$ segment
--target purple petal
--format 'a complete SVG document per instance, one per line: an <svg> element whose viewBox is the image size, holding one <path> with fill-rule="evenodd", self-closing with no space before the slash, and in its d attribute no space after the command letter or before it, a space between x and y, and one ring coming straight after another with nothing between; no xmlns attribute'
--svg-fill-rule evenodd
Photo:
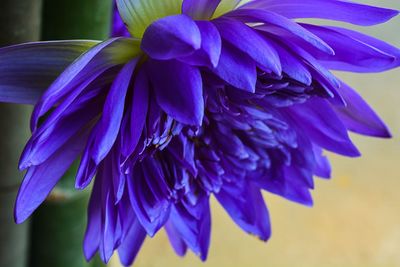
<svg viewBox="0 0 400 267"><path fill-rule="evenodd" d="M171 245L176 253L178 255L182 257L186 254L187 250L187 246L183 240L180 236L177 230L173 224L169 221L168 221L165 226L165 229L167 233L168 238L171 244Z"/></svg>
<svg viewBox="0 0 400 267"><path fill-rule="evenodd" d="M76 176L75 187L77 189L83 189L87 187L89 185L97 170L97 166L98 166L93 160L91 156L92 147L97 134L97 130L100 124L96 124L93 128L87 141L86 144L78 169Z"/></svg>
<svg viewBox="0 0 400 267"><path fill-rule="evenodd" d="M266 38L264 38L251 28L242 22L231 19L219 19L214 21L214 23L220 31L222 38L238 49L245 53L256 61L262 69L269 72L273 72L279 76L282 70L280 60L277 51L271 45Z"/></svg>
<svg viewBox="0 0 400 267"><path fill-rule="evenodd" d="M175 205L171 211L170 221L174 226L174 228L179 236L194 253L200 256L201 260L206 260L208 253L211 230L211 217L208 197L203 196L196 205L184 204ZM193 215L197 213L197 217Z"/></svg>
<svg viewBox="0 0 400 267"><path fill-rule="evenodd" d="M66 69L51 85L42 96L35 108L32 115L31 126L32 130L36 129L37 123L40 117L46 113L57 103L64 97L70 93L73 89L96 73L101 73L113 67L127 62L139 54L138 45L137 47L138 42L132 39L120 38L114 38L99 44L81 56ZM123 56L116 57L116 52L120 53L124 50Z"/></svg>
<svg viewBox="0 0 400 267"><path fill-rule="evenodd" d="M292 78L302 83L307 85L311 85L312 81L312 76L311 74L304 64L302 60L299 59L288 50L278 45L273 42L271 42L271 46L272 44L277 52L278 52L279 56L282 66L282 71L288 75Z"/></svg>
<svg viewBox="0 0 400 267"><path fill-rule="evenodd" d="M108 191L106 195L104 204L103 209L104 209L103 214L104 218L103 219L103 227L102 238L100 244L101 253L102 259L105 263L108 263L114 251L116 240L115 232L116 232L117 217L116 208L114 205L115 201L114 202L112 195L111 197L112 192ZM109 179L109 177L104 177L105 179ZM110 191L110 188L105 189Z"/></svg>
<svg viewBox="0 0 400 267"><path fill-rule="evenodd" d="M398 15L398 11L389 9L376 7L340 0L275 0L255 0L243 6L242 8L246 8L265 9L274 12L291 19L306 18L316 18L333 20L346 22L358 25L367 26L383 23Z"/></svg>
<svg viewBox="0 0 400 267"><path fill-rule="evenodd" d="M97 134L93 146L93 150L91 151L91 155L95 163L99 164L101 160L103 160L113 145L119 132L124 110L126 94L130 85L132 76L138 62L139 58L136 58L125 65L116 78L113 83L104 105L102 116L97 129Z"/></svg>
<svg viewBox="0 0 400 267"><path fill-rule="evenodd" d="M346 84L342 82L342 86L338 90L345 100L348 106L342 107L335 107L336 112L347 128L352 131L360 134L377 137L390 138L391 136L388 128L384 123L374 111L362 98L357 92Z"/></svg>
<svg viewBox="0 0 400 267"><path fill-rule="evenodd" d="M329 54L334 54L332 48L317 36L303 28L297 23L285 17L275 13L264 10L252 9L237 9L237 10L230 12L228 16L239 19L247 23L264 23L261 27L257 27L257 28L284 38L284 36L290 34L302 39L323 52Z"/></svg>
<svg viewBox="0 0 400 267"><path fill-rule="evenodd" d="M118 249L118 252L121 263L125 266L131 266L139 251L144 241L146 236L146 232L140 224L136 218L131 225L127 235L123 241Z"/></svg>
<svg viewBox="0 0 400 267"><path fill-rule="evenodd" d="M336 27L329 26L325 28L327 28L335 31L350 38L355 42L371 48L387 56L393 57L394 61L390 64L382 65L377 68L373 65L368 67L369 66L347 66L349 65L344 66L343 64L330 66L331 62L324 62L324 66L325 65L331 68L343 70L349 70L355 72L372 72L383 71L398 67L400 66L400 49L389 44L385 42L375 38L352 30Z"/></svg>
<svg viewBox="0 0 400 267"><path fill-rule="evenodd" d="M304 104L295 105L289 108L291 117L297 122L304 132L308 134L311 140L323 148L342 155L353 157L360 156L360 154L349 138L346 128L336 114L327 100L315 98L310 99Z"/></svg>
<svg viewBox="0 0 400 267"><path fill-rule="evenodd" d="M210 22L206 21L195 21L200 31L201 35L201 48L190 55L179 59L180 60L185 63L197 66L206 66L211 68L215 68L218 64L221 52L222 43L220 34L214 24Z"/></svg>
<svg viewBox="0 0 400 267"><path fill-rule="evenodd" d="M268 240L271 234L269 215L262 196L260 190L250 183L245 189L240 190L239 194L233 190L235 194L231 194L229 190L223 189L220 193L216 194L216 197L221 204L235 222L245 231L258 237L264 241ZM227 186L238 186L236 185L224 185L224 189Z"/></svg>
<svg viewBox="0 0 400 267"><path fill-rule="evenodd" d="M204 106L202 82L200 71L194 67L175 60L163 61L149 60L147 63L148 75L151 75L151 81L157 101L161 108L170 116L176 120L183 123L197 126L202 124L202 121L204 113Z"/></svg>
<svg viewBox="0 0 400 267"><path fill-rule="evenodd" d="M88 87L84 93L79 97L72 95L65 99L65 101L56 108L52 112L40 126L32 135L22 154L19 165L20 169L25 169L32 165L38 165L45 161L67 141L83 127L88 124L100 113L104 102L104 94L102 88L98 88L94 85L87 85L94 79L98 77L96 76L89 79L87 83L80 84L83 87ZM76 91L81 91L80 89Z"/></svg>
<svg viewBox="0 0 400 267"><path fill-rule="evenodd" d="M151 57L151 58L161 60L166 60L189 55L201 47L201 34L195 22L189 17L185 15L175 15L159 19L152 23L145 31L141 44L141 49Z"/></svg>
<svg viewBox="0 0 400 267"><path fill-rule="evenodd" d="M132 102L129 108L130 112L128 116L128 120L121 130L122 134L122 140L123 144L121 149L124 156L128 156L133 153L140 139L146 120L148 110L149 100L149 89L150 91L149 81L145 71L144 70L140 70L134 82Z"/></svg>
<svg viewBox="0 0 400 267"><path fill-rule="evenodd" d="M221 1L222 0L183 0L182 9L182 13L191 16L193 19L198 20L207 20L211 18L215 11Z"/></svg>
<svg viewBox="0 0 400 267"><path fill-rule="evenodd" d="M17 223L21 223L26 220L41 203L45 200L48 195L81 152L87 138L87 133L81 132L74 136L67 142L45 162L40 165L29 168L20 187L16 201L14 217Z"/></svg>
<svg viewBox="0 0 400 267"><path fill-rule="evenodd" d="M113 19L111 31L111 36L114 37L130 37L130 33L129 33L128 29L122 19L115 1L112 2L114 2L113 15Z"/></svg>
<svg viewBox="0 0 400 267"><path fill-rule="evenodd" d="M94 183L88 206L88 214L87 225L84 239L83 244L83 249L86 260L88 261L93 258L97 251L99 247L101 235L101 204L102 199L101 198L101 183L100 179L96 179Z"/></svg>
<svg viewBox="0 0 400 267"><path fill-rule="evenodd" d="M30 43L6 47L0 49L0 101L4 102L24 104L35 104L42 94L67 66L75 60L83 53L97 43L93 41L58 41Z"/></svg>
<svg viewBox="0 0 400 267"><path fill-rule="evenodd" d="M394 55L386 53L367 43L363 42L363 39L359 40L338 31L334 28L325 27L306 24L302 24L303 27L317 35L331 46L335 50L335 55L328 55L321 53L313 54L318 60L322 61L324 65L330 69L346 71L369 72L375 72L384 71L394 67L395 57L400 55L400 50L394 51ZM394 46L391 50L395 50Z"/></svg>
<svg viewBox="0 0 400 267"><path fill-rule="evenodd" d="M248 56L228 43L223 43L221 54L218 66L212 71L223 80L237 88L246 91L251 92L255 92L255 88L257 76L256 66L254 61Z"/></svg>
<svg viewBox="0 0 400 267"><path fill-rule="evenodd" d="M165 224L169 217L170 213L170 203L165 197L154 194L150 185L149 184L149 180L154 179L161 179L158 177L146 176L141 167L136 166L132 175L128 176L127 182L128 186L129 198L133 209L140 223L146 231L149 236L154 236L159 229ZM155 183L159 181L151 181Z"/></svg>
<svg viewBox="0 0 400 267"><path fill-rule="evenodd" d="M313 145L314 156L316 165L314 170L315 174L316 175L322 178L326 178L327 179L331 177L331 166L327 157L323 154L323 150L318 146L317 145Z"/></svg>

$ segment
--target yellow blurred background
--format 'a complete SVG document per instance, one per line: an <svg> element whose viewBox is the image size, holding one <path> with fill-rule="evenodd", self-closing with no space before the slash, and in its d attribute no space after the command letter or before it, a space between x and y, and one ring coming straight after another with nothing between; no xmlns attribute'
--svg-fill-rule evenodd
<svg viewBox="0 0 400 267"><path fill-rule="evenodd" d="M390 140L381 140L351 135L363 154L361 158L351 159L330 155L333 171L333 177L331 181L318 180L314 194L314 208L307 208L265 193L265 198L270 211L273 233L272 237L267 244L242 232L214 200L212 207L212 237L209 258L204 264L195 256L190 253L184 258L180 258L174 254L163 230L153 239L148 238L135 262L135 267L233 267L237 266L256 267L400 267L400 69L382 74L337 74L359 91L364 97L378 112L391 128L394 138ZM386 24L367 29L356 28L385 40L400 47L400 17ZM357 0L361 2L400 9L400 0L363 1ZM115 256L111 264L112 267L120 267Z"/></svg>

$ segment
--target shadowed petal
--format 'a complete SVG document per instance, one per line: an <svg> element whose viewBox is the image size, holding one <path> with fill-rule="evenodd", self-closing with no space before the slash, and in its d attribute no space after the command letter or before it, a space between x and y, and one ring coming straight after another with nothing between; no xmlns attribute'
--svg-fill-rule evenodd
<svg viewBox="0 0 400 267"><path fill-rule="evenodd" d="M175 15L159 19L152 23L145 31L141 44L141 49L151 57L151 58L161 60L166 60L189 55L201 47L201 34L195 22L191 18L186 15Z"/></svg>
<svg viewBox="0 0 400 267"><path fill-rule="evenodd" d="M220 34L214 24L208 21L195 21L200 31L201 35L201 47L190 55L179 59L181 61L187 64L198 66L206 66L211 68L215 68L218 64L221 52L222 43Z"/></svg>
<svg viewBox="0 0 400 267"><path fill-rule="evenodd" d="M383 46L385 48L390 45L379 45L377 48L367 42L363 42L363 39L359 40L338 31L333 28L312 25L306 24L302 24L302 26L317 35L331 46L335 50L335 55L329 55L321 53L313 53L313 56L322 61L324 66L328 67L330 69L357 72L375 72L384 71L393 68L396 57L400 55L400 50L396 50L392 46L393 54L387 53L379 49L379 46Z"/></svg>
<svg viewBox="0 0 400 267"><path fill-rule="evenodd" d="M222 0L184 0L182 6L182 13L190 16L194 19L199 20L207 20L211 18L215 11L221 1Z"/></svg>
<svg viewBox="0 0 400 267"><path fill-rule="evenodd" d="M279 57L277 52L271 44L264 38L251 28L242 22L231 19L219 19L214 21L214 22L221 34L222 38L238 49L245 53L256 61L262 69L268 72L273 72L279 76L281 73L282 69Z"/></svg>
<svg viewBox="0 0 400 267"><path fill-rule="evenodd" d="M323 148L343 155L353 157L360 156L359 152L349 138L346 128L337 116L335 112L327 101L323 99L314 98L309 99L305 104L296 105L289 108L293 120L297 122L304 132L305 132L310 136L311 140Z"/></svg>
<svg viewBox="0 0 400 267"><path fill-rule="evenodd" d="M29 43L1 48L0 49L0 101L4 102L24 104L35 104L42 94L59 75L63 72L65 68L75 60L83 53L96 44L98 42L92 41L76 40L78 41L57 41Z"/></svg>
<svg viewBox="0 0 400 267"><path fill-rule="evenodd" d="M18 193L15 206L14 216L17 223L21 223L25 221L41 203L45 200L47 196L55 186L64 173L68 170L71 165L81 152L85 142L86 142L87 133L81 132L74 136L67 142L45 162L40 165L30 167L25 176Z"/></svg>
<svg viewBox="0 0 400 267"><path fill-rule="evenodd" d="M121 132L122 144L121 151L123 155L127 157L132 154L139 142L146 121L148 109L149 101L150 82L144 70L140 70L136 77L133 88L133 92L132 103L129 107L130 111L128 115L126 123L122 127Z"/></svg>
<svg viewBox="0 0 400 267"><path fill-rule="evenodd" d="M93 145L93 150L91 151L91 155L94 161L98 164L103 160L113 145L119 132L125 105L125 97L131 82L131 80L139 58L137 58L125 65L116 78L113 83L104 105L103 114L99 123L99 127L97 130L97 135Z"/></svg>
<svg viewBox="0 0 400 267"><path fill-rule="evenodd" d="M342 86L338 89L340 93L348 104L344 107L334 107L338 115L348 129L354 132L365 135L377 137L390 138L391 135L387 127L372 108L367 104L357 92L346 84L342 82Z"/></svg>
<svg viewBox="0 0 400 267"><path fill-rule="evenodd" d="M180 237L178 232L174 225L169 221L168 221L165 226L165 229L167 233L169 241L170 241L171 245L176 253L177 254L182 257L186 254L187 250L187 246L181 237Z"/></svg>
<svg viewBox="0 0 400 267"><path fill-rule="evenodd" d="M85 257L87 261L91 260L94 256L99 247L101 235L100 230L101 232L101 222L102 218L101 211L101 205L99 204L102 201L101 196L101 179L95 179L89 202L87 216L88 220L84 238L83 245L83 250Z"/></svg>
<svg viewBox="0 0 400 267"><path fill-rule="evenodd" d="M331 176L331 166L327 157L323 154L323 150L318 146L317 145L313 145L314 156L315 160L315 170L314 168L315 175L320 176L318 177L329 179Z"/></svg>
<svg viewBox="0 0 400 267"><path fill-rule="evenodd" d="M122 264L125 266L131 266L145 239L146 235L145 231L136 218L133 223L132 223L127 235L118 249L118 254Z"/></svg>
<svg viewBox="0 0 400 267"><path fill-rule="evenodd" d="M201 260L205 261L207 257L209 248L211 229L211 217L208 197L203 197L194 205L183 203L174 206L171 211L170 221L173 225L178 235L195 254L199 255Z"/></svg>
<svg viewBox="0 0 400 267"><path fill-rule="evenodd" d="M81 83L96 73L105 71L113 67L127 62L137 56L141 53L137 41L125 38L114 38L101 43L89 50L70 65L51 85L44 93L33 111L31 122L31 128L32 130L36 129L39 118L47 112L64 97L70 93Z"/></svg>
<svg viewBox="0 0 400 267"><path fill-rule="evenodd" d="M148 73L151 73L152 77L151 81L157 101L161 108L171 117L180 122L192 125L201 125L204 113L204 106L202 80L200 73L198 69L175 60L167 61L163 61L149 60L147 65L148 69Z"/></svg>
<svg viewBox="0 0 400 267"><path fill-rule="evenodd" d="M264 30L270 33L274 33L276 32L278 36L285 36L285 34L291 34L300 38L307 42L311 45L324 52L328 54L334 54L334 52L330 46L317 36L303 28L297 23L285 17L275 13L264 10L252 9L239 9L229 13L227 16L239 19L247 23L264 23L261 27L257 27L257 29Z"/></svg>
<svg viewBox="0 0 400 267"><path fill-rule="evenodd" d="M250 92L255 92L255 88L257 76L256 67L255 62L251 58L228 43L223 43L223 46L218 66L212 71L223 80L239 89L241 89Z"/></svg>
<svg viewBox="0 0 400 267"><path fill-rule="evenodd" d="M258 237L263 241L267 241L271 234L269 215L262 196L260 190L252 184L244 185L246 188L233 190L233 195L226 187L238 186L233 184L231 185L224 185L224 189L220 193L216 194L216 197L226 211L237 224L245 231Z"/></svg>
<svg viewBox="0 0 400 267"><path fill-rule="evenodd" d="M370 6L363 4L354 3L349 1L337 0L268 0L256 0L242 6L245 8L250 8L265 9L279 14L288 18L316 18L342 21L358 25L369 26L386 22L398 14L398 11L389 9Z"/></svg>

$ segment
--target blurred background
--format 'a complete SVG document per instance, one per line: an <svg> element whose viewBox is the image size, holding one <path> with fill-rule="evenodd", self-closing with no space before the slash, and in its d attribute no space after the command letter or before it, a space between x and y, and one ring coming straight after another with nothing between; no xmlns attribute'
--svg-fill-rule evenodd
<svg viewBox="0 0 400 267"><path fill-rule="evenodd" d="M336 73L343 79L356 89L375 109L390 127L394 138L390 140L375 139L351 135L363 155L361 158L351 159L330 155L333 171L332 180L317 180L314 196L314 208L308 208L287 201L269 194L265 194L265 199L269 208L272 224L272 236L268 243L264 243L255 238L244 233L234 224L222 208L214 200L212 207L212 237L209 258L204 264L195 255L189 254L183 259L175 255L167 240L166 234L162 231L153 239L148 238L135 262L136 267L226 267L239 266L262 267L400 267L400 89L400 69L380 74L356 74ZM385 24L371 28L351 27L387 41L400 47L400 17ZM361 2L379 6L391 7L400 10L400 0L356 0ZM115 258L112 267L120 266Z"/></svg>

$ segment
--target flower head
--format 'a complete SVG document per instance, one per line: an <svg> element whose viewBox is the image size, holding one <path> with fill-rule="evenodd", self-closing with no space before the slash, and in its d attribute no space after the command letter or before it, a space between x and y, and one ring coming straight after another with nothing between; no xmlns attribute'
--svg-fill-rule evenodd
<svg viewBox="0 0 400 267"><path fill-rule="evenodd" d="M87 187L96 175L88 211L88 223L84 244L85 255L89 260L98 250L103 261L108 261L114 250L118 250L123 265L131 264L146 236L153 236L164 227L176 252L182 256L188 247L204 260L207 256L210 239L211 220L209 198L214 195L234 221L245 231L266 240L270 237L269 215L261 194L264 190L305 205L312 205L313 176L330 177L330 165L323 153L324 149L349 157L361 155L348 136L348 131L376 137L390 137L388 130L376 114L355 91L332 74L330 70L361 72L380 72L400 66L400 50L375 38L343 28L300 23L295 19L312 18L334 20L365 26L383 23L397 15L397 11L338 0L252 0L117 0L118 12L124 23L116 15L113 33L116 37L103 42L83 41L42 42L19 45L0 49L0 101L35 104L31 122L32 135L21 157L20 169L28 169L16 202L15 216L18 223L24 221L40 204L75 160L81 158L75 185L79 190Z"/></svg>

